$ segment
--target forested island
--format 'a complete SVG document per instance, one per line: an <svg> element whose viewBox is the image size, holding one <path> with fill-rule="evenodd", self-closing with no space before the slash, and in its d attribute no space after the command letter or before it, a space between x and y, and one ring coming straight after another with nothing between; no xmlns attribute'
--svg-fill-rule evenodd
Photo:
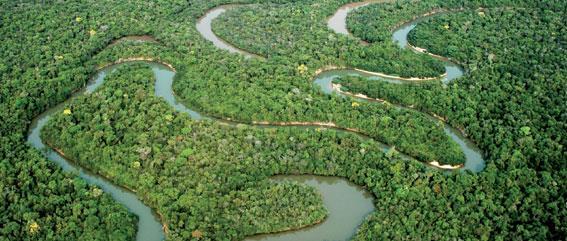
<svg viewBox="0 0 567 241"><path fill-rule="evenodd" d="M564 240L567 235L567 151L567 104L566 2L558 0L388 0L359 2L347 0L303 0L87 1L0 1L0 240L475 240ZM330 199L346 210L335 224L338 207L330 207ZM355 192L358 197L345 201L340 197ZM346 32L337 31L336 19L346 28Z"/></svg>

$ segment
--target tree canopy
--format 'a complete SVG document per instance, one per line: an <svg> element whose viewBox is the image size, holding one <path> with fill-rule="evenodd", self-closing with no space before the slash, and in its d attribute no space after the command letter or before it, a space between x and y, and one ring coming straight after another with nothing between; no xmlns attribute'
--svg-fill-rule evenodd
<svg viewBox="0 0 567 241"><path fill-rule="evenodd" d="M347 0L201 1L46 1L40 2L0 0L0 236L0 240L132 240L136 233L136 218L103 191L56 166L25 141L32 118L69 98L73 92L83 86L101 66L131 57L143 57L171 64L176 70L174 92L184 104L207 115L247 123L258 121L332 122L341 127L358 129L366 138L352 133L322 128L260 128L248 125L226 126L214 121L194 121L154 95L152 71L145 65L134 64L117 69L95 93L75 99L51 120L42 133L44 139L83 166L109 178L114 183L135 189L143 202L163 215L168 230L167 240L240 240L249 235L301 227L318 222L328 215L315 189L295 183L270 181L270 177L280 174L311 174L344 177L374 194L376 209L362 224L353 240L400 239L560 240L566 236L566 151L566 105L565 2L557 0L499 0L495 1L433 0L370 4L349 14L348 26L354 37L335 34L326 27L326 19ZM415 111L323 93L312 85L316 70L331 65L360 68L402 76L436 76L443 71L441 63L426 55L400 49L390 40L392 28L435 9L460 10L426 19L410 33L410 43L463 63L468 74L446 86L438 82L402 85L345 76L339 81L347 90L413 107ZM462 163L463 153L438 124L419 112L436 113L464 131L484 152L488 167L480 173L438 171L418 162L436 159L444 163ZM210 8L229 3L250 4L227 11L213 23L214 32L232 44L268 58L250 59L218 49L198 34L195 24ZM116 38L150 34L156 42L121 41L109 46ZM405 161L393 151L384 154L377 141L395 146L395 150L418 159ZM360 39L371 43L361 46Z"/></svg>

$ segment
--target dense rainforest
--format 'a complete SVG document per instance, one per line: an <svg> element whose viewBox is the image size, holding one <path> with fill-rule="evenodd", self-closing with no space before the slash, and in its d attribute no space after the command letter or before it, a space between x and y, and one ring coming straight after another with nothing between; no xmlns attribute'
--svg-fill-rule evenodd
<svg viewBox="0 0 567 241"><path fill-rule="evenodd" d="M347 26L354 36L342 36L327 29L326 20L347 0L201 1L82 1L0 1L0 191L0 240L134 240L137 218L97 187L86 183L73 173L66 173L26 143L26 134L33 117L66 99L104 65L129 57L143 57L171 64L176 69L174 92L188 107L218 118L234 120L245 124L226 126L215 120L196 121L175 110L153 92L155 78L146 64L126 65L112 73L98 90L66 104L65 111L56 114L42 131L43 139L82 166L104 176L116 184L133 189L143 202L163 215L168 240L240 240L249 235L296 228L319 222L328 215L316 190L297 183L271 181L272 176L283 174L312 174L344 177L372 192L376 209L361 226L353 240L402 239L560 240L566 237L566 191L566 104L565 3L561 1L474 1L450 0L402 1L372 4L350 13ZM400 24L436 9L457 10L422 21L410 34L410 43L462 63L467 75L446 85L433 81L414 84L396 84L351 77L339 80L346 90L414 107L417 111L403 110L386 104L361 102L353 98L322 94L312 83L316 71L329 65L360 68L408 77L436 76L443 72L442 63L426 55L399 48L391 40L391 31ZM438 160L443 163L463 163L463 155L457 145L446 136L440 124L427 118L420 111L444 115L448 122L463 129L484 152L488 165L481 173L443 172L428 167L420 161ZM195 27L197 20L213 7L233 3L243 3L214 20L212 29L229 43L265 57L248 59L219 49L201 37ZM264 128L248 125L255 121L305 121L332 122L341 127L356 129L367 137L332 129L288 127ZM381 150L377 141L395 146L400 152L416 158L407 160ZM156 42L121 41L109 46L114 40L130 35L151 35Z"/></svg>
<svg viewBox="0 0 567 241"><path fill-rule="evenodd" d="M213 29L220 37L242 49L248 50L259 55L274 58L285 56L300 60L308 66L317 65L336 65L353 67L406 77L436 77L443 73L444 69L440 63L434 59L415 54L410 51L400 49L394 45L386 46L362 46L357 39L331 33L325 21L321 21L330 15L346 1L338 1L329 3L317 2L310 4L273 4L268 7L264 4L242 5L224 14L213 21Z"/></svg>
<svg viewBox="0 0 567 241"><path fill-rule="evenodd" d="M79 161L124 186L133 187L146 202L164 214L172 238L189 238L191 232L196 230L209 234L212 239L232 238L251 234L281 230L288 227L304 226L325 218L325 211L317 194L310 188L289 184L274 184L265 178L288 169L302 170L317 163L301 163L301 157L318 154L318 146L307 146L307 142L315 144L320 135L304 140L290 141L295 135L267 132L244 126L233 128L208 122L194 122L186 115L177 113L153 93L154 75L142 65L133 65L118 70L109 76L103 87L91 95L74 101L67 108L72 114L59 114L50 124L59 126L47 126L45 130L51 130L44 139L50 145L62 148L67 156ZM273 155L290 161L275 165ZM327 166L320 164L319 169L325 170ZM297 220L284 218L294 216ZM294 131L301 134L305 130Z"/></svg>
<svg viewBox="0 0 567 241"><path fill-rule="evenodd" d="M516 148L532 162L515 163L533 168L550 171L557 167L565 167L563 147L565 141L562 137L566 134L565 121L566 86L565 71L566 56L559 36L565 31L562 21L562 13L550 9L512 8L499 8L492 10L488 8L441 15L422 22L409 36L410 44L424 48L434 54L450 57L464 64L470 73L467 77L445 86L439 83L429 83L421 85L395 85L378 81L365 81L357 78L339 81L350 91L367 94L376 98L382 98L405 105L412 105L419 109L441 113L460 126L466 126L469 135L477 135L475 139L482 140L483 149L492 149L491 154L511 152L510 148ZM507 149L493 144L505 141ZM504 135L513 135L510 140L504 141ZM452 109L445 108L452 105ZM504 93L515 93L510 95Z"/></svg>

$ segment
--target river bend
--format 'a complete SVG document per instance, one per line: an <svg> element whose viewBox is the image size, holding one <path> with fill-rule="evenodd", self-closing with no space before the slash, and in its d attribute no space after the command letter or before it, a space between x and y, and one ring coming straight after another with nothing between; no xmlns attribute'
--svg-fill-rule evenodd
<svg viewBox="0 0 567 241"><path fill-rule="evenodd" d="M294 181L315 187L321 192L324 203L330 214L322 224L298 230L274 234L250 236L247 240L322 240L337 239L346 240L353 236L357 226L361 223L365 216L372 212L374 208L371 195L361 188L341 178L303 175L293 176L274 177L274 181ZM118 202L124 205L139 218L138 229L136 240L142 241L151 240L164 240L165 236L160 218L147 206L141 202L134 192L114 184L109 180L85 169L66 159L62 153L47 147L40 137L40 131L47 123L52 115L61 111L66 104L79 96L92 93L96 88L102 84L106 76L120 66L128 63L121 63L101 69L89 83L70 98L36 117L31 124L27 140L30 145L42 151L48 159L54 162L67 171L75 172L88 183L98 186L108 193ZM161 97L174 108L178 111L185 113L195 120L207 118L183 105L177 101L172 90L173 78L175 74L174 70L163 64L146 62L152 69L156 77L155 88L155 95ZM249 58L258 56L235 47L217 37L211 29L211 22L233 5L225 5L213 9L200 19L196 27L204 38L214 43L218 48L227 50L233 53L239 53ZM384 78L364 71L347 69L323 71L316 76L314 84L320 86L323 92L329 94L336 91L332 84L333 80L341 76L354 75L395 83L404 82L394 79ZM473 171L481 171L484 167L484 160L476 147L456 130L445 124L445 132L461 146L466 156L466 163L464 168ZM349 12L359 7L365 6L375 1L368 1L359 3L349 4L342 7L329 19L328 26L340 34L349 34L346 25L346 18ZM392 34L394 39L403 48L407 47L407 35L422 18L403 25ZM448 75L443 79L445 83L461 76L463 72L461 68L445 59L445 65ZM381 144L385 151L390 148Z"/></svg>

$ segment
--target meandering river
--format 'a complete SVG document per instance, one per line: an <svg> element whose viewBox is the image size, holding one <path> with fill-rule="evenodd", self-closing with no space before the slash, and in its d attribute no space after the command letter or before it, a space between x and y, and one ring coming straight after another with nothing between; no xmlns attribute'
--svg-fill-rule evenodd
<svg viewBox="0 0 567 241"><path fill-rule="evenodd" d="M392 78L384 77L389 75L354 69L332 69L323 71L316 76L314 80L314 84L320 87L324 93L329 94L333 93L344 94L336 91L332 84L333 80L342 76L361 76L366 77L371 80L384 81L400 84L406 84L409 82L416 82L411 78L405 79L392 76ZM214 33L211 24L214 19L220 16L224 12L239 5L221 5L210 10L201 18L197 24L197 28L203 37L211 42L217 47L228 51L232 53L237 52L243 54L248 57L254 57L255 55L238 48L223 40ZM484 169L485 163L480 150L469 140L464 136L462 132L454 128L442 121L444 126L444 130L447 135L460 146L465 155L465 165L459 169L477 172ZM365 2L350 3L342 6L328 19L327 24L330 29L339 34L351 35L346 26L346 19L351 11L375 3L386 2L384 1L363 1ZM402 25L393 32L393 41L397 42L402 49L408 47L407 35L419 22L431 16L419 18ZM463 70L457 65L444 58L440 58L444 63L446 73L441 80L446 83L460 77L464 74ZM455 169L455 167L439 165L436 163L428 163L434 166L449 169ZM441 121L438 117L425 113L432 121ZM399 108L410 109L410 108L398 105ZM365 102L365 99L359 99Z"/></svg>
<svg viewBox="0 0 567 241"><path fill-rule="evenodd" d="M362 221L364 217L373 211L374 207L371 195L363 189L342 178L304 175L300 176L279 176L274 178L275 181L294 181L315 187L321 193L324 204L330 214L323 223L299 230L270 235L260 235L249 238L249 240L313 240L317 237L335 238L342 237L341 240L347 239L353 235L356 228ZM127 62L110 66L100 70L93 80L88 83L86 87L75 93L71 98L41 114L33 120L28 137L28 143L38 149L43 150L47 158L61 166L64 170L78 173L80 177L90 183L98 186L111 195L115 200L124 205L139 218L137 241L163 240L165 237L159 217L150 208L143 204L133 192L114 184L110 181L77 165L72 161L45 145L40 138L40 131L48 122L52 115L62 111L65 105L81 95L89 94L102 85L106 76L120 66L132 63ZM167 66L158 63L139 61L132 61L145 63L150 66L156 78L155 87L155 95L161 97L174 108L178 111L188 114L192 118L198 120L208 118L186 107L177 101L172 90L172 86L175 72Z"/></svg>
<svg viewBox="0 0 567 241"><path fill-rule="evenodd" d="M198 21L196 27L202 37L211 42L218 48L226 50L232 53L238 53L243 55L247 58L257 57L260 58L260 56L254 54L238 48L226 42L215 34L212 29L212 21L228 10L238 5L231 5L222 5L215 8L211 9L202 17Z"/></svg>
<svg viewBox="0 0 567 241"><path fill-rule="evenodd" d="M136 240L143 241L148 241L163 240L165 237L159 218L150 208L140 201L136 194L126 189L114 184L109 180L101 176L91 172L81 167L52 149L47 147L40 137L40 131L48 122L52 115L62 111L65 105L81 95L92 93L98 86L102 85L105 77L111 72L116 69L119 65L114 65L100 70L94 78L85 87L74 94L64 102L57 105L44 112L35 118L32 122L27 139L29 144L38 149L43 151L46 157L60 166L66 171L77 173L80 177L88 182L101 188L112 196L115 200L128 208L128 210L138 216L139 221L138 223Z"/></svg>
<svg viewBox="0 0 567 241"><path fill-rule="evenodd" d="M309 175L303 175L299 176L278 176L273 178L274 181L294 181L314 187L318 190L329 213L328 216L323 223L292 231L282 232L274 234L263 234L250 237L245 240L254 241L284 241L307 240L346 240L353 236L356 229L367 215L374 210L372 195L360 187L342 178L334 177L328 177ZM175 73L165 66L158 64L150 63L156 75L155 95L161 97L178 111L188 114L192 118L197 120L204 119L211 119L231 125L235 123L204 116L197 112L188 108L184 105L177 101L172 89L173 79Z"/></svg>
<svg viewBox="0 0 567 241"><path fill-rule="evenodd" d="M374 210L372 196L362 188L351 183L342 178L304 175L300 176L276 176L273 181L294 181L315 187L321 194L325 205L329 212L329 216L320 224L298 230L273 234L258 235L248 238L248 240L280 241L285 240L348 240L353 236L357 228L366 216ZM64 170L74 172L89 183L98 186L111 195L118 202L124 205L139 218L138 229L136 240L142 241L151 240L164 240L165 236L160 218L131 191L114 184L110 181L79 166L45 145L40 138L40 131L47 123L52 115L61 111L65 105L79 96L91 93L103 83L105 77L119 66L128 63L121 63L100 70L97 74L86 86L64 102L48 110L34 118L29 130L28 143L43 152L47 158L61 166ZM152 69L156 77L155 88L155 95L161 97L174 108L178 111L185 113L196 120L207 118L178 102L172 90L172 86L175 72L167 66L156 63L146 62ZM211 10L198 21L197 28L204 38L212 42L217 47L235 53L240 53L250 58L258 56L235 47L217 37L211 29L211 22L233 5L225 5ZM465 170L480 171L485 167L480 151L456 130L445 124L445 132L460 145L466 156ZM371 79L396 83L403 83L403 81L385 78L355 70L331 70L323 72L316 76L314 83L322 88L323 92L329 94L335 91L332 85L332 81L340 76L351 75L365 76ZM348 14L351 10L369 4L368 2L345 5L340 8L335 15L329 19L329 27L338 33L348 34L345 21ZM420 19L402 26L394 32L394 39L403 47L407 47L407 35ZM462 75L462 70L456 65L446 60L447 77L443 81L450 81ZM387 151L388 146L380 144Z"/></svg>

